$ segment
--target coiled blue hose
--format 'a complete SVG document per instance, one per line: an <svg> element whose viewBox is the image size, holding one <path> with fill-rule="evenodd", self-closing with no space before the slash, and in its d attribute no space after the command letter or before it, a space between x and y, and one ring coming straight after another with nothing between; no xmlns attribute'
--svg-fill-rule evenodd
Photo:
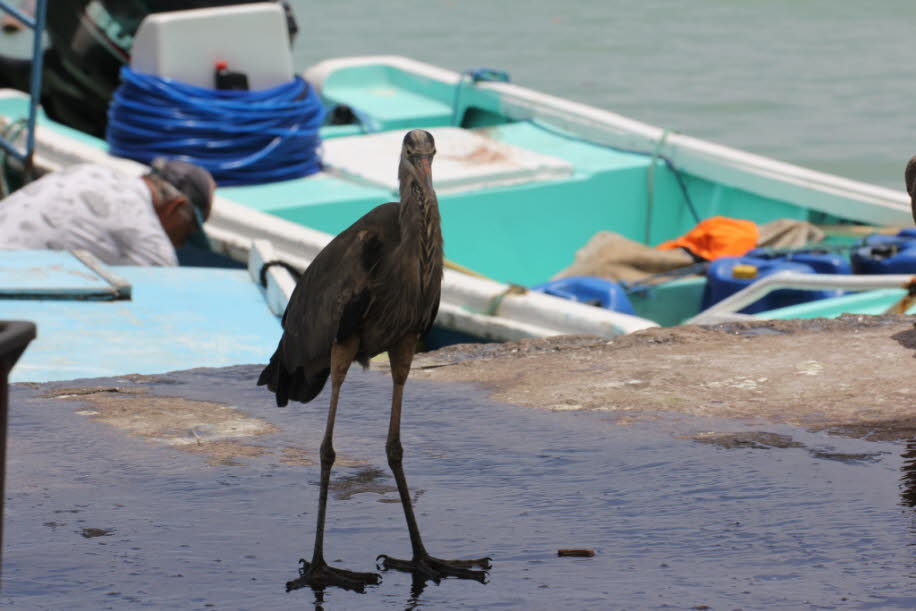
<svg viewBox="0 0 916 611"><path fill-rule="evenodd" d="M221 186L252 184L297 178L320 171L318 130L324 120L325 110L313 88L300 77L270 89L251 91L207 89L152 75L136 73L125 65L121 70L121 84L115 93L109 106L106 138L112 154L147 163L159 156L191 162L206 168Z"/></svg>

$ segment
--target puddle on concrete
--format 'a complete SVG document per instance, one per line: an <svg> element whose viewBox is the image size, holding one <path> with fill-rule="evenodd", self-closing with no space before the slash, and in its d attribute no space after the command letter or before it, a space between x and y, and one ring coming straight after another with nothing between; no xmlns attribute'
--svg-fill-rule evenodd
<svg viewBox="0 0 916 611"><path fill-rule="evenodd" d="M186 451L206 455L210 464L236 464L239 458L256 456L265 453L266 449L250 440L276 431L275 427L263 419L250 417L228 405L210 401L189 400L179 396L158 396L150 394L148 386L91 386L80 388L55 388L47 392L43 397L64 400L79 400L84 406L76 413L124 431L130 435L143 437L157 443L178 446ZM143 378L134 378L142 384L146 383ZM173 380L168 380L166 385L175 384Z"/></svg>
<svg viewBox="0 0 916 611"><path fill-rule="evenodd" d="M438 557L494 557L489 584L452 580L417 591L406 574L385 572L382 584L362 594L335 590L324 592L323 609L594 608L913 608L916 604L916 444L865 441L783 426L666 416L621 427L608 412L538 410L495 404L466 386L409 382L402 430L406 469L427 548ZM325 421L327 393L308 405L276 409L269 394L254 385L258 366L170 373L162 380L137 377L12 387L2 605L14 608L120 609L137 607L193 609L265 609L311 607L316 599L309 589L285 593L285 583L297 575L298 559L311 553L318 489L317 453ZM334 564L355 570L373 570L376 555L406 556L410 550L402 512L396 498L384 453L390 382L380 374L353 370L344 386L334 445L346 462L332 472L336 494L330 498L326 555ZM118 388L118 395L219 404L270 424L271 431L251 438L264 451L215 465L204 456L81 415L86 397L50 398L54 390L82 386ZM593 549L594 557L559 557L560 549ZM720 443L696 442L703 432Z"/></svg>

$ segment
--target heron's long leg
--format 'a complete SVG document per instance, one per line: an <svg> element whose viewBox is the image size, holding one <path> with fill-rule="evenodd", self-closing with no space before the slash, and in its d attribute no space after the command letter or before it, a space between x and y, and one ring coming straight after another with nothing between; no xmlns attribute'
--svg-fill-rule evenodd
<svg viewBox="0 0 916 611"><path fill-rule="evenodd" d="M415 347L418 337L412 334L388 351L393 381L391 417L386 448L387 458L395 478L401 502L407 522L413 555L411 560L399 560L383 555L379 556L384 568L413 572L419 579L429 579L437 582L443 577L456 577L484 582L486 578L486 571L471 570L471 567L490 568L490 558L484 558L469 560L443 560L430 556L423 545L410 498L409 491L403 469L403 451L400 439L400 421L404 386L409 373Z"/></svg>
<svg viewBox="0 0 916 611"><path fill-rule="evenodd" d="M374 573L360 573L333 568L327 565L323 553L324 533L328 492L331 469L336 457L333 447L333 431L340 390L350 365L356 355L360 343L357 336L343 342L334 344L331 351L331 370L332 392L324 437L320 449L321 471L319 505L312 563L301 560L300 578L287 583L287 590L295 589L306 585L316 588L332 585L361 591L366 584L378 584L379 576Z"/></svg>
<svg viewBox="0 0 916 611"><path fill-rule="evenodd" d="M403 470L403 450L400 439L400 426L403 391L410 369L417 337L411 334L388 352L393 383L392 402L389 429L386 445L386 454L395 479L407 522L414 558L426 553L423 545L410 499L409 490Z"/></svg>
<svg viewBox="0 0 916 611"><path fill-rule="evenodd" d="M320 461L321 469L319 507L318 512L314 551L312 565L324 564L323 547L327 499L331 468L335 462L336 454L333 447L333 434L340 389L358 348L358 338L354 337L342 343L336 343L332 346L331 355L331 371L332 391L324 436L320 449Z"/></svg>

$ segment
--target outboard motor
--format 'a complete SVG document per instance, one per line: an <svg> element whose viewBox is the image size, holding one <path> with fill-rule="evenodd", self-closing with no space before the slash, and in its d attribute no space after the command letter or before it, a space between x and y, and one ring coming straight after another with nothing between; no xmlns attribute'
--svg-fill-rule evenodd
<svg viewBox="0 0 916 611"><path fill-rule="evenodd" d="M66 125L98 137L104 138L109 100L119 84L119 69L129 61L133 37L143 18L152 13L243 4L258 0L55 0L47 12L47 33L50 43L44 57L42 105L51 118ZM0 86L13 87L27 92L29 63L0 57ZM291 42L298 30L293 14L287 2L281 2L285 7Z"/></svg>

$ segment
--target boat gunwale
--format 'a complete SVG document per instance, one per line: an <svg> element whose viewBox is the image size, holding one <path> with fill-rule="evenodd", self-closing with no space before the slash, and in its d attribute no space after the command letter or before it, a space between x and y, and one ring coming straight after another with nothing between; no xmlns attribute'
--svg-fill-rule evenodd
<svg viewBox="0 0 916 611"><path fill-rule="evenodd" d="M804 201L804 207L839 217L877 225L908 225L912 219L909 197L904 192L806 168L668 130L582 103L564 99L511 83L480 81L475 87L499 94L501 112L513 120L546 120L578 137L597 144L627 150L636 150L669 158L680 170L714 182L738 188L766 197L789 201ZM375 65L383 65L453 86L461 81L462 74L402 56L379 55L329 59L318 63L302 72L304 76L320 93L325 81L336 71Z"/></svg>

